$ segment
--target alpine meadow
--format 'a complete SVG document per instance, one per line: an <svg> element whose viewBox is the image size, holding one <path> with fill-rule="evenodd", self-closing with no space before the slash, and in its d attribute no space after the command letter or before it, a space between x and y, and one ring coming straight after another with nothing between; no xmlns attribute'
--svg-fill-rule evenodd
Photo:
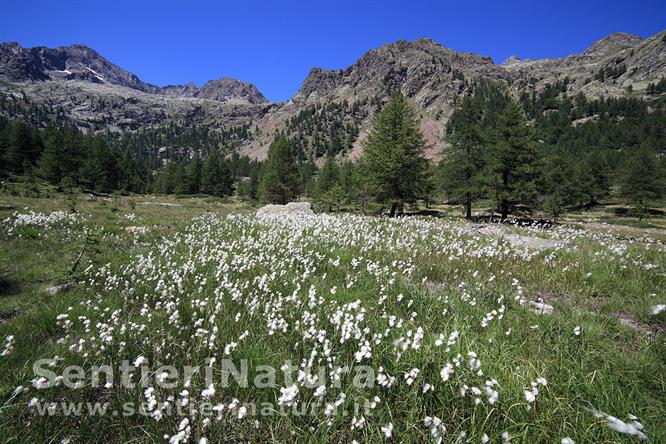
<svg viewBox="0 0 666 444"><path fill-rule="evenodd" d="M8 28L0 32L0 83L0 443L264 443L666 443L666 33L655 18L664 7L646 0L633 5L596 3L607 15L564 23L559 12L523 9L524 5L477 5L479 17L459 15L462 24L442 26L454 6L418 0L419 8L391 0L338 8L323 2L196 4L197 18L181 4L74 5L12 0L0 8ZM285 80L306 65L336 66L360 48L366 53L343 69L311 68L298 89ZM229 77L200 81L221 66L228 73L245 72L260 85ZM101 55L105 51L157 84L149 83ZM196 83L166 84L162 78L178 79L197 71ZM494 62L504 50L533 56ZM458 43L466 52L447 48L427 35ZM613 32L618 22L634 33ZM476 18L487 25L480 38Z"/></svg>

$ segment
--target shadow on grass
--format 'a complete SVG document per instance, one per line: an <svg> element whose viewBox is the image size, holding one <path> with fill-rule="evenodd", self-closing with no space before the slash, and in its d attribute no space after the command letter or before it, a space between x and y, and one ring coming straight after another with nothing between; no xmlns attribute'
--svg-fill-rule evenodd
<svg viewBox="0 0 666 444"><path fill-rule="evenodd" d="M0 273L0 297L7 296L11 296L16 294L20 292L21 287L19 281L15 279L9 275L5 273Z"/></svg>

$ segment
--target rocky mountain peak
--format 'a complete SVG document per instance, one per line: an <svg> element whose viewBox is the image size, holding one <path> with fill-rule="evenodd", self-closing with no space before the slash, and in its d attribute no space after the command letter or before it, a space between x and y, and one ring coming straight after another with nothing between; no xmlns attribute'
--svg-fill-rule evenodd
<svg viewBox="0 0 666 444"><path fill-rule="evenodd" d="M187 97L196 97L230 103L262 104L268 101L254 85L234 79L226 78L210 81L200 88L193 83L182 85L171 85L161 88L142 81L135 75L110 62L93 49L83 44L75 44L70 46L54 48L42 47L24 48L16 42L0 44L0 78L12 82L73 81L120 86L151 94Z"/></svg>
<svg viewBox="0 0 666 444"><path fill-rule="evenodd" d="M440 108L449 103L462 91L467 87L466 81L481 76L490 76L496 78L506 78L507 74L488 57L449 49L431 39L418 39L411 41L399 40L369 51L362 56L356 63L342 70L325 70L318 68L312 69L298 92L292 100L296 102L312 102L324 99L340 100L349 97L383 97L390 91L399 91L408 97L414 98L418 104L425 108Z"/></svg>
<svg viewBox="0 0 666 444"><path fill-rule="evenodd" d="M268 101L258 89L253 84L235 79L231 78L222 78L209 81L197 92L196 97L230 103L243 103L256 104L267 103Z"/></svg>
<svg viewBox="0 0 666 444"><path fill-rule="evenodd" d="M621 32L617 32L611 34L596 42L581 54L582 56L595 57L604 56L616 53L626 49L631 48L639 44L643 39L640 37L632 34Z"/></svg>
<svg viewBox="0 0 666 444"><path fill-rule="evenodd" d="M510 65L514 64L519 63L522 61L517 55L510 55L501 65L503 66Z"/></svg>

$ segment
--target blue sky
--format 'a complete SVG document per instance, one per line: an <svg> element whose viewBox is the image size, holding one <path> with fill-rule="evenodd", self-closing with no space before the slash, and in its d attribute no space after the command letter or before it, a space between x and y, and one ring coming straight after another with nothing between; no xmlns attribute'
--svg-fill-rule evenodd
<svg viewBox="0 0 666 444"><path fill-rule="evenodd" d="M666 1L512 1L366 1L227 1L167 0L160 1L94 0L80 1L0 0L0 41L17 41L24 46L58 46L82 43L92 47L112 62L138 75L142 80L159 85L194 82L200 85L209 79L232 77L252 82L272 101L286 100L294 94L312 67L339 69L349 66L368 50L399 39L432 38L452 49L468 51L490 56L498 63L513 53L523 58L564 56L581 51L597 40L615 31L629 32L645 37L666 29Z"/></svg>

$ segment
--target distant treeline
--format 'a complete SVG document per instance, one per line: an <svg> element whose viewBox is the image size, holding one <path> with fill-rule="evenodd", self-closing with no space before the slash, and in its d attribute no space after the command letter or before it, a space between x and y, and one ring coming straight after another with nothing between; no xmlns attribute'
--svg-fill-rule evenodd
<svg viewBox="0 0 666 444"><path fill-rule="evenodd" d="M188 155L190 149L175 150L162 156L157 149L139 143L142 137L149 138L146 134L128 136L129 141L116 135L103 134L86 134L71 126L50 126L44 129L36 128L22 121L11 122L0 117L0 177L11 173L43 179L57 186L78 186L93 192L108 192L186 194L205 193L219 196L230 195L233 190L233 183L240 177L258 169L257 162L233 153L227 160L220 154L223 150L216 145L199 147L193 156ZM175 128L164 128L164 134L170 133L180 138L183 147L187 147L191 139L196 141L196 128L179 134ZM160 140L159 132L153 132L153 136ZM212 139L207 137L204 145Z"/></svg>
<svg viewBox="0 0 666 444"><path fill-rule="evenodd" d="M440 164L411 162L405 157L418 157L424 141L417 128L409 140L397 140L405 136L390 129L394 126L412 127L416 116L403 98L375 114L372 136L366 143L366 154L361 162L340 161L334 156L349 149L359 130L356 122L365 116L360 107L347 104L308 109L290 120L286 132L277 134L266 161L260 162L236 154L236 147L260 131L245 125L221 131L171 124L134 133L114 134L85 134L75 128L60 124L37 130L33 124L39 117L14 121L0 119L0 174L14 173L42 178L60 187L64 183L99 192L116 192L229 195L235 192L240 198L265 202L285 202L305 195L330 210L342 207L390 206L393 213L408 202L442 200L463 205L470 216L474 202L492 198L503 217L518 210L542 210L556 216L566 208L596 204L611 193L643 208L663 196L665 186L666 116L664 100L659 95L664 81L650 85L651 100L630 97L589 100L581 93L571 99L566 93L570 82L565 78L537 93L523 94L517 101L510 98L505 86L491 82L476 83L473 94L460 98L442 137L450 144ZM395 190L382 190L381 178L375 177L375 183L368 183L368 178L394 163L410 166L394 178L390 169L385 174ZM411 147L409 153L395 151L393 145ZM373 153L375 165L368 170L368 153ZM339 117L351 113L355 117L345 122ZM315 155L326 155L323 162L315 163ZM381 128L381 119L393 118Z"/></svg>

